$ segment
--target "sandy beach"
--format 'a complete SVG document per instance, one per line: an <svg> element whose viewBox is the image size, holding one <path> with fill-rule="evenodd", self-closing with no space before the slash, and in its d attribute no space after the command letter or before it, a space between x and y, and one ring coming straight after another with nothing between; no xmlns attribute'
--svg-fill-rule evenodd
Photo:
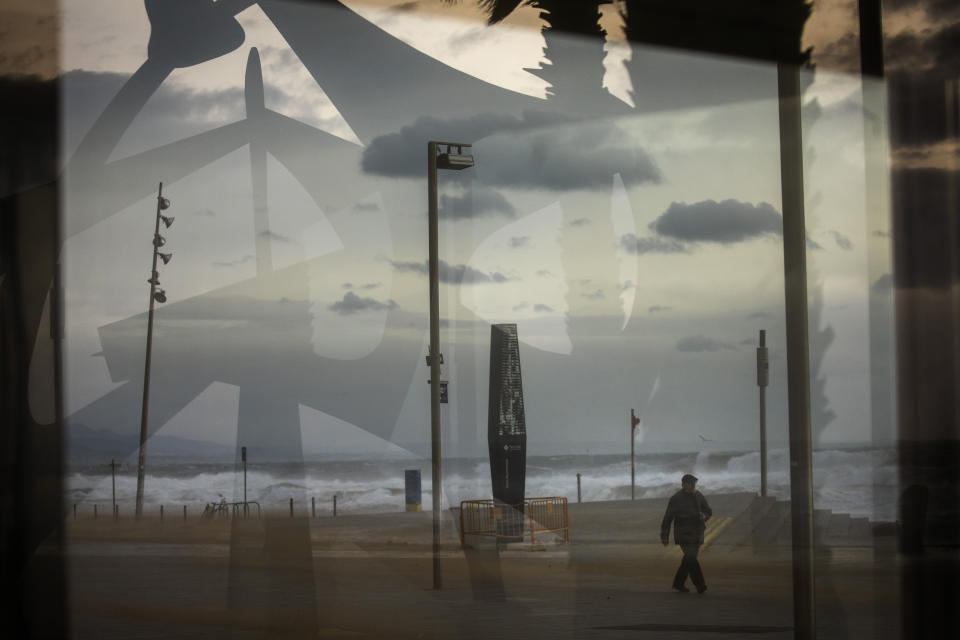
<svg viewBox="0 0 960 640"><path fill-rule="evenodd" d="M608 638L625 637L670 638L793 637L791 550L789 544L754 544L765 521L756 515L757 502L751 494L711 496L715 516L700 558L710 589L704 594L678 594L669 585L680 558L679 548L659 544L659 524L665 500L595 502L569 505L570 544L544 537L532 546L528 540L499 549L489 538L469 537L469 549L461 550L456 511L444 512L441 549L442 589L433 590L431 513L424 512L309 518L272 517L246 520L187 518L148 519L70 518L68 526L71 625L77 638L536 638ZM824 546L817 549L817 624L819 638L899 637L896 557L879 537L873 543Z"/></svg>

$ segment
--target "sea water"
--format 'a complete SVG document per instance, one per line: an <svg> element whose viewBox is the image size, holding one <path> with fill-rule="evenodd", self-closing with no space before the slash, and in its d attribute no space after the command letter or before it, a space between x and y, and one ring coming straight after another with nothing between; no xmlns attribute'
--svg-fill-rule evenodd
<svg viewBox="0 0 960 640"><path fill-rule="evenodd" d="M339 515L404 511L404 469L421 469L423 510L432 508L430 459L311 460L303 463L248 463L246 476L247 500L258 502L265 511L287 511L292 497L299 512L309 512L314 500L318 516L331 513L335 495ZM891 448L816 450L813 455L814 507L879 521L893 521L896 517L896 451ZM636 456L636 498L666 498L678 489L681 475L689 472L699 477L699 488L705 495L740 492L760 492L760 458L757 452L702 452L640 455ZM527 456L526 497L564 496L572 503L578 499L577 474L581 474L580 498L586 502L630 499L630 455L582 455ZM206 463L165 461L149 464L145 480L144 509L149 513L164 505L168 511L187 505L191 512L223 497L229 502L243 501L243 469L240 464L217 462ZM487 458L451 458L443 461L444 507L457 507L462 500L490 498L490 472ZM113 491L109 466L73 468L66 476L66 502L91 511L93 504L110 505ZM776 448L768 453L768 494L781 499L790 499L788 451ZM132 513L136 494L136 465L125 465L116 472L116 497L121 513Z"/></svg>

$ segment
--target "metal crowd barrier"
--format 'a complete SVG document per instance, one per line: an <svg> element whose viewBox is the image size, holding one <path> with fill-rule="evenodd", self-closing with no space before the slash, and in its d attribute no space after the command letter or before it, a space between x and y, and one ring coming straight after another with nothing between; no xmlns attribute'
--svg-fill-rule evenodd
<svg viewBox="0 0 960 640"><path fill-rule="evenodd" d="M460 535L461 549L466 547L466 535L474 535L499 538L512 538L530 536L531 545L535 544L537 535L548 533L561 533L563 543L569 543L569 527L567 501L566 497L527 498L522 505L497 504L492 500L465 500L460 503ZM512 526L504 527L500 523L506 519L513 520L511 512L505 510L513 510L512 514L522 515L522 529L518 530Z"/></svg>

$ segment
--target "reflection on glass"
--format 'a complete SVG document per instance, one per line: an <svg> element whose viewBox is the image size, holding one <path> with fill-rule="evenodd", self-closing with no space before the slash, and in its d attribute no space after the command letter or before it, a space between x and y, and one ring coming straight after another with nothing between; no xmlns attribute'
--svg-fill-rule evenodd
<svg viewBox="0 0 960 640"><path fill-rule="evenodd" d="M431 626L439 638L492 632L491 602L508 603L522 638L534 616L560 635L605 627L670 631L784 631L792 628L790 486L780 117L775 63L630 41L642 2L151 2L65 3L62 188L68 502L79 510L68 528L74 619L80 636L116 623L133 636L162 618L190 628L283 630L310 638L320 632L415 637ZM886 155L880 88L849 74L803 71L803 142L815 540L818 550L817 616L852 635L877 638L898 613L887 539L873 534L898 518L890 213L876 159ZM472 140L476 167L444 174L439 193L442 376L450 383L442 414L444 450L442 563L455 610L429 592L430 514L405 509L405 472L430 469L425 147L426 140ZM519 511L519 521L461 539L460 502L495 499L488 436L492 327L511 325L523 371L524 499L551 498L550 509ZM679 550L661 550L657 533L664 506L685 473L695 474L713 509L700 554L714 592L729 593L744 609L722 623L704 594L705 619L678 619L665 603ZM144 505L151 529L124 521L133 506L146 322L141 261L156 183L178 206L177 258L163 270L167 302L155 312ZM769 349L767 497L761 497L755 350L762 329ZM125 459L116 478L119 524L91 517L112 495L103 462ZM112 46L93 44L80 26L94 19ZM636 433L636 500L631 502L629 438ZM868 597L854 601L858 580L873 584ZM604 63L604 40L622 66ZM184 592L196 609L177 609ZM798 38L807 13L794 18Z"/></svg>

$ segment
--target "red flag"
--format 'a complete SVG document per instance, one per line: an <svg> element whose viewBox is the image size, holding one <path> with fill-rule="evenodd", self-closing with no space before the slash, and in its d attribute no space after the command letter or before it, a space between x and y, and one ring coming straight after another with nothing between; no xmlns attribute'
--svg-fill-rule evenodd
<svg viewBox="0 0 960 640"><path fill-rule="evenodd" d="M635 410L631 409L631 429L636 426L640 423L640 419L636 416L635 417L634 411Z"/></svg>

